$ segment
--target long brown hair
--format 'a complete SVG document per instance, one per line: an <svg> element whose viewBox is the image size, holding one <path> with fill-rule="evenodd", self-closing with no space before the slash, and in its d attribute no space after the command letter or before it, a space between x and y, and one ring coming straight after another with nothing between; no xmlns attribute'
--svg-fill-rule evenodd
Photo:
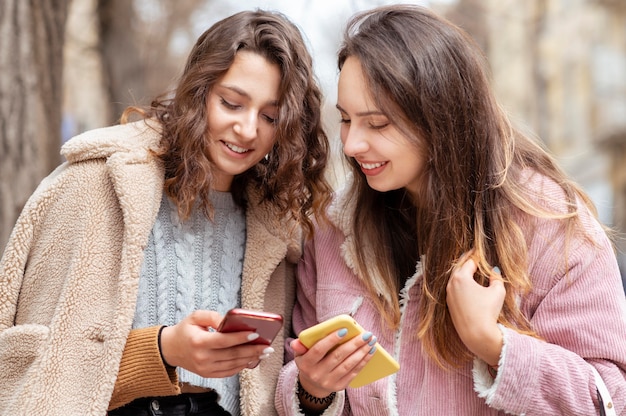
<svg viewBox="0 0 626 416"><path fill-rule="evenodd" d="M188 217L195 203L199 202L205 213L210 217L212 208L208 197L213 179L213 164L208 152L207 121L207 96L218 79L228 71L238 51L245 50L259 54L280 67L281 77L278 122L276 132L276 142L268 158L235 178L231 190L236 201L245 206L245 188L251 186L259 189L263 199L276 205L280 214L286 215L303 224L308 231L312 231L311 214L322 215L329 200L330 187L324 177L329 148L328 140L321 123L321 107L322 95L312 71L312 60L298 28L281 13L258 10L239 12L214 24L199 37L189 56L185 67L172 97L162 96L154 100L147 111L132 107L124 113L123 120L131 113L138 112L145 117L155 117L162 123L162 140L159 155L165 165L165 190L176 203L182 219Z"/></svg>
<svg viewBox="0 0 626 416"><path fill-rule="evenodd" d="M352 211L354 240L360 242L356 261L373 300L391 325L398 326L400 314L398 295L404 281L415 272L416 261L422 260L423 279L420 306L419 335L427 352L439 363L458 364L472 357L455 332L446 304L446 287L455 261L465 252L474 248L480 275L486 276L494 265L498 265L503 272L507 293L499 321L522 332L533 334L531 326L520 310L515 298L531 289L525 236L516 220L519 216L556 218L564 221L570 232L575 225L577 196L595 212L590 201L578 187L568 179L545 150L534 140L514 128L496 101L490 86L484 56L474 41L459 28L428 10L419 6L398 5L378 8L356 15L348 24L338 58L339 70L348 57L353 56L359 59L372 96L377 100L377 105L405 134L425 157L425 179L417 207L403 189L382 193L371 189L355 160L348 160L355 178L350 192L359 213ZM531 170L558 182L566 196L567 212L552 212L530 197L523 180ZM372 283L373 276L381 276L389 293L380 295Z"/></svg>

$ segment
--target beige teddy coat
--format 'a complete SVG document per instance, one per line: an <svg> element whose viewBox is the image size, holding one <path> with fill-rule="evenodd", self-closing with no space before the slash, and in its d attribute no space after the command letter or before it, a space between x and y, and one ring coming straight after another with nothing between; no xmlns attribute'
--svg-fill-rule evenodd
<svg viewBox="0 0 626 416"><path fill-rule="evenodd" d="M68 142L61 151L67 160L44 180L28 201L13 231L0 263L0 415L105 415L112 395L125 343L132 325L144 248L158 211L162 194L164 172L162 164L149 150L157 147L161 135L141 122L89 131ZM275 413L273 403L276 380L282 364L284 335L290 326L290 318L294 297L294 266L301 254L300 235L286 235L291 228L266 204L257 204L258 196L251 190L246 216L247 234L242 287L242 307L284 313L286 330L273 343L276 353L256 368L241 372L241 415L270 415Z"/></svg>

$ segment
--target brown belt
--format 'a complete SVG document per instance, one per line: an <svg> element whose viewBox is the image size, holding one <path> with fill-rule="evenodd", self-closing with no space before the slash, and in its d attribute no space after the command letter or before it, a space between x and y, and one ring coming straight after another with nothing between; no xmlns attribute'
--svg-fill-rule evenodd
<svg viewBox="0 0 626 416"><path fill-rule="evenodd" d="M179 383L179 384L181 391L181 393L207 393L213 391L213 390L214 389L197 386L195 386L185 382L184 382Z"/></svg>

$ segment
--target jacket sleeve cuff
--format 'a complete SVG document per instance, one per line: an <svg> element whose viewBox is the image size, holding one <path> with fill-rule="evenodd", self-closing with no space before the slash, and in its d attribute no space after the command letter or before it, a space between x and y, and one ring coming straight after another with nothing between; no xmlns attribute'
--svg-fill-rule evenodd
<svg viewBox="0 0 626 416"><path fill-rule="evenodd" d="M280 375L277 387L275 404L278 414L282 416L302 416L304 415L300 409L300 403L297 394L297 386L298 368L292 360L283 369ZM337 416L342 414L345 403L345 390L337 392L331 404L322 414L322 416Z"/></svg>
<svg viewBox="0 0 626 416"><path fill-rule="evenodd" d="M489 369L489 365L481 359L475 358L472 372L474 381L474 388L480 398L484 398L488 406L492 402L498 387L506 360L507 338L507 331L505 331L503 326L499 324L498 326L503 334L503 347L499 358L497 371L494 379Z"/></svg>
<svg viewBox="0 0 626 416"><path fill-rule="evenodd" d="M124 349L117 378L112 397L109 404L109 411L130 402L137 398L149 396L163 396L180 394L180 388L178 384L178 378L175 367L166 366L162 360L158 345L158 336L161 326L151 327L131 330Z"/></svg>

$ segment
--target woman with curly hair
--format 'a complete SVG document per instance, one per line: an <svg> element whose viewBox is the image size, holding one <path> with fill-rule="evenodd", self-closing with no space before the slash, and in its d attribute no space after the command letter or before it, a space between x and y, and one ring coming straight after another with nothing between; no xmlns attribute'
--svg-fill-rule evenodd
<svg viewBox="0 0 626 416"><path fill-rule="evenodd" d="M119 125L87 132L69 141L61 151L68 160L43 181L27 204L13 232L0 265L0 413L19 415L165 415L196 414L269 415L275 413L273 399L277 377L283 362L284 332L278 335L271 346L249 343L258 335L251 331L224 333L214 332L227 310L238 307L283 314L288 332L295 293L294 269L301 254L301 238L313 229L309 217L324 212L330 189L323 176L327 161L328 143L320 121L321 93L312 72L312 61L299 30L282 14L258 10L241 12L217 22L198 38L174 93L155 100L149 108L130 107Z"/></svg>

